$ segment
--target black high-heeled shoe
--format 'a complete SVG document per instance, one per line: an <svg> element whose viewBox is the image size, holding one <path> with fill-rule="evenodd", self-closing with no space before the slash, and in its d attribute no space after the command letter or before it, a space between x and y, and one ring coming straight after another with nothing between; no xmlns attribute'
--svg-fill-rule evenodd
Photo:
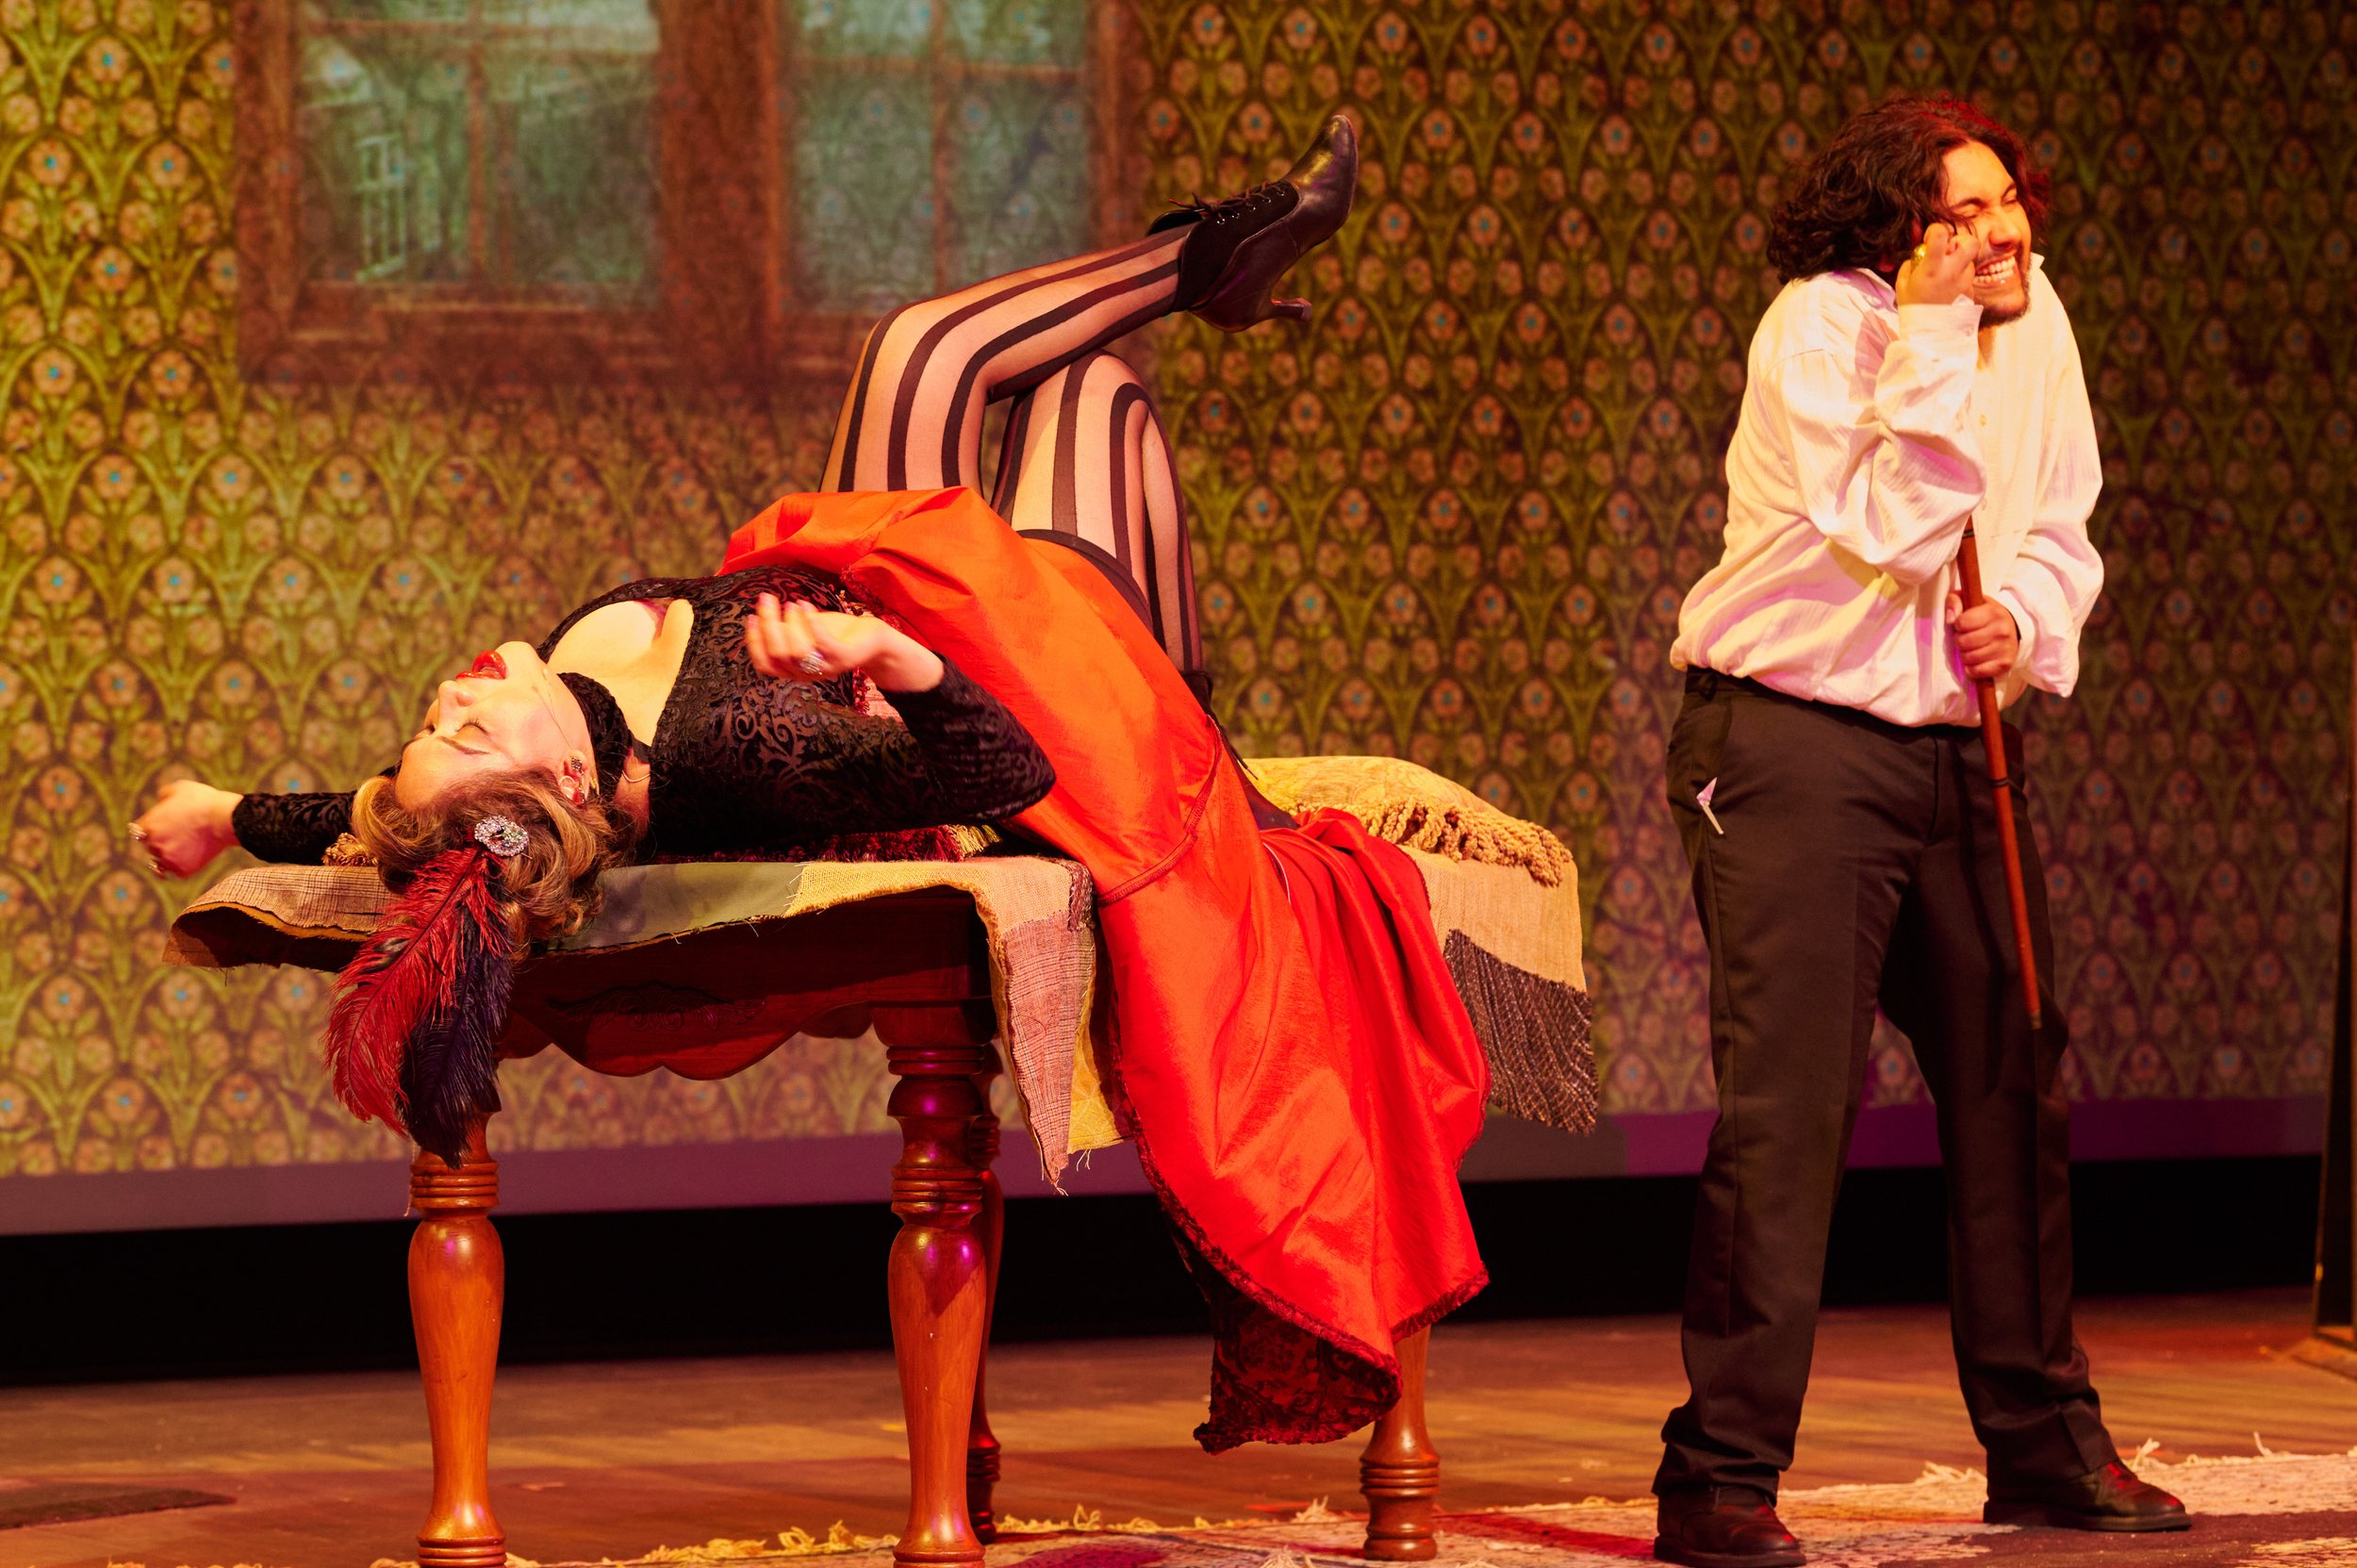
<svg viewBox="0 0 2357 1568"><path fill-rule="evenodd" d="M1358 161L1355 127L1339 113L1328 119L1319 139L1283 177L1236 196L1209 203L1196 199L1153 223L1149 233L1193 225L1179 256L1178 308L1190 310L1224 331L1238 331L1277 317L1307 321L1310 310L1307 300L1273 298L1275 286L1307 251L1334 235L1349 213L1355 190Z"/></svg>

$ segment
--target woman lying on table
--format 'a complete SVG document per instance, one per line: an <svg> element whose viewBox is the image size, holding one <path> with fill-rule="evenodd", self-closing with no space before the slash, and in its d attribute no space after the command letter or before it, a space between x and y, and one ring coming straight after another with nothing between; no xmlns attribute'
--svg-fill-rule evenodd
<svg viewBox="0 0 2357 1568"><path fill-rule="evenodd" d="M717 578L632 584L572 614L542 645L506 644L443 686L394 771L349 796L240 796L182 783L134 826L163 873L189 875L234 841L267 858L313 861L350 830L401 898L347 971L327 1042L341 1094L455 1163L470 1122L497 1109L496 1052L513 966L532 944L573 930L595 909L599 873L634 858L791 851L830 835L1004 817L1088 867L1108 964L1111 1087L1214 1309L1215 1358L1207 1445L1338 1438L1385 1411L1399 1388L1395 1341L1455 1307L1485 1282L1454 1174L1479 1128L1488 1069L1442 957L1419 872L1343 814L1266 815L1202 705L1191 574L1166 443L1138 375L1104 345L1178 308L1234 330L1308 306L1271 298L1277 279L1347 214L1357 170L1352 127L1339 117L1287 177L1236 198L1176 210L1134 245L997 279L893 313L872 332L835 434L825 494L785 497L736 533ZM989 506L975 494L984 404L1014 397ZM899 718L858 711L870 682Z"/></svg>

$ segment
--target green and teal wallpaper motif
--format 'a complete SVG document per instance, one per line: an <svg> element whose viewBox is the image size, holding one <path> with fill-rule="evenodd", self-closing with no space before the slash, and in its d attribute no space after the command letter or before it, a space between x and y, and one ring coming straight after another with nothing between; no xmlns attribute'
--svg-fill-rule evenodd
<svg viewBox="0 0 2357 1568"><path fill-rule="evenodd" d="M2320 1090L2330 1022L2352 627L2350 468L2357 457L2357 190L2350 177L2357 7L2326 5L1543 0L1196 5L1145 0L1120 63L1129 180L1154 201L1263 178L1336 106L1360 119L1367 155L1360 216L1305 272L1315 324L1228 338L1182 322L1154 339L1154 370L1195 511L1203 609L1224 710L1247 751L1363 750L1408 754L1555 827L1580 857L1610 1107L1657 1113L1708 1104L1699 949L1658 777L1676 686L1665 658L1681 593L1715 553L1722 445L1735 417L1748 332L1774 289L1760 254L1778 178L1853 107L1894 87L1961 90L2028 133L2058 174L2049 258L2087 362L2108 472L2094 532L2111 568L2077 699L2026 714L2082 1098L2275 1098ZM233 11L209 0L0 0L0 746L1 1176L340 1161L396 1151L331 1104L312 1055L322 988L307 972L212 979L157 967L159 933L190 890L148 879L121 829L163 779L188 772L234 787L340 784L380 764L434 677L494 635L531 629L620 575L705 569L742 516L818 475L835 388L792 379L758 395L609 375L553 387L386 354L333 382L248 377L234 344L239 290ZM509 1147L571 1147L862 1131L883 1126L875 1053L799 1041L766 1069L720 1084L600 1081L550 1058L509 1070ZM1875 1099L1920 1096L1897 1048L1877 1051Z"/></svg>

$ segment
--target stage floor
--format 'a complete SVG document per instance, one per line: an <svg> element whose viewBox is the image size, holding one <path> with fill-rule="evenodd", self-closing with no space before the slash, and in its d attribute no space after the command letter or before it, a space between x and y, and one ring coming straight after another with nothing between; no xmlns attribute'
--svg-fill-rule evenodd
<svg viewBox="0 0 2357 1568"><path fill-rule="evenodd" d="M903 1524L904 1467L897 1383L886 1353L519 1367L503 1373L494 1418L493 1499L515 1553L537 1560L636 1556L655 1546L845 1524L859 1533L895 1532ZM410 1375L381 1373L0 1391L0 1506L24 1486L98 1481L228 1493L233 1505L0 1530L4 1568L239 1563L317 1568L409 1557L425 1504L428 1458L420 1396ZM1187 1438L1202 1411L1208 1346L1198 1339L1155 1339L1009 1346L992 1359L989 1387L994 1424L1008 1451L998 1507L1016 1518L1069 1517L1076 1506L1177 1526L1196 1517L1289 1516L1317 1498L1356 1510L1356 1443L1204 1457ZM1644 1492L1663 1415L1682 1392L1673 1321L1643 1317L1442 1327L1432 1341L1430 1412L1450 1509L1528 1504ZM2357 1444L2357 1382L2283 1358L2304 1336L2304 1294L2088 1301L2079 1318L2112 1428L2124 1451L2155 1438L2165 1458L2253 1453L2254 1435L2273 1449L2337 1453ZM1980 1462L1952 1377L1945 1312L1934 1307L1829 1312L1790 1487L1913 1480L1926 1461Z"/></svg>

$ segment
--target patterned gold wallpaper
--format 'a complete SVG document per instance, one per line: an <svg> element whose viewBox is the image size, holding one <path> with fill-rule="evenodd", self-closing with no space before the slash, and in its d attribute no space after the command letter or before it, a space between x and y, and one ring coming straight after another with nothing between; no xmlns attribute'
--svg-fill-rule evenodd
<svg viewBox="0 0 2357 1568"><path fill-rule="evenodd" d="M2082 695L2028 715L2083 1096L2270 1098L2320 1089L2330 1015L2352 609L2349 469L2357 448L2350 65L2357 14L2349 5L1465 3L1188 6L1146 0L1128 69L1137 176L1158 199L1261 178L1336 105L1360 117L1367 150L1361 216L1307 270L1316 325L1228 338L1185 322L1159 340L1156 369L1197 524L1203 602L1225 707L1247 751L1373 750L1409 754L1558 828L1581 857L1610 1105L1644 1112L1706 1105L1699 949L1658 778L1676 687L1664 660L1681 591L1711 556L1746 336L1774 287L1759 257L1777 177L1853 106L1892 86L1958 88L2031 133L2059 175L2050 256L2092 378L2109 483L2095 526L2113 582L2088 635ZM332 384L248 379L238 366L231 14L209 0L0 0L0 1175L337 1161L394 1151L332 1106L312 1058L321 979L294 971L220 981L157 967L159 933L190 889L156 886L125 851L120 828L161 780L187 771L234 787L345 783L375 766L452 658L629 574L704 569L735 520L819 470L832 388L757 396L634 381L538 388L387 355ZM865 1131L883 1125L874 1053L801 1041L769 1069L719 1084L601 1081L545 1058L507 1072L509 1147L594 1147ZM1920 1095L1897 1049L1878 1052L1876 1098Z"/></svg>

